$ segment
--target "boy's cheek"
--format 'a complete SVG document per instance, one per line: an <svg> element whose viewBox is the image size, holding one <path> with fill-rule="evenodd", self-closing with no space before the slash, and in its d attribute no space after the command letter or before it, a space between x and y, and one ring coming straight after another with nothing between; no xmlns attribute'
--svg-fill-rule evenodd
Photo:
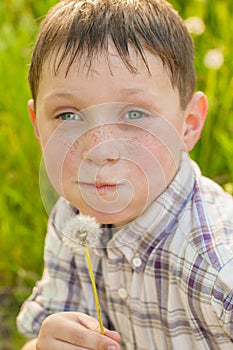
<svg viewBox="0 0 233 350"><path fill-rule="evenodd" d="M48 138L41 139L41 145L43 152L42 156L43 160L42 163L44 164L47 174L49 180L51 184L56 190L59 194L63 195L64 183L64 179L67 177L71 177L78 165L77 162L77 152L75 158L71 152L72 146L71 140L58 133L55 135L51 133Z"/></svg>
<svg viewBox="0 0 233 350"><path fill-rule="evenodd" d="M147 158L150 164L152 157L153 161L152 163L158 163L165 172L168 165L171 164L177 168L179 167L180 157L181 152L183 145L182 139L178 133L175 128L169 125L165 128L152 129L149 133L147 130L141 132L141 134L134 138L135 143L141 144L141 149L144 149L143 156L142 158L144 162Z"/></svg>

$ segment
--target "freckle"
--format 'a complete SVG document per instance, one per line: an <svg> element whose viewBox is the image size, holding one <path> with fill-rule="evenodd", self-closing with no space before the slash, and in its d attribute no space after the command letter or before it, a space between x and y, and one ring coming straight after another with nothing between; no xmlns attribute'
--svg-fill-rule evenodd
<svg viewBox="0 0 233 350"><path fill-rule="evenodd" d="M74 144L66 144L65 146L67 150L67 152L71 154L72 156L79 147L79 141L77 140L72 143Z"/></svg>

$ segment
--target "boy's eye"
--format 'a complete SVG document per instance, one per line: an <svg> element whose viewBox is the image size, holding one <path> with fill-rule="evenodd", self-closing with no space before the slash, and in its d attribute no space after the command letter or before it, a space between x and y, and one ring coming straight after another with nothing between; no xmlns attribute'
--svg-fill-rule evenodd
<svg viewBox="0 0 233 350"><path fill-rule="evenodd" d="M139 110L133 110L126 113L126 115L127 119L134 120L143 118L145 115L145 113Z"/></svg>
<svg viewBox="0 0 233 350"><path fill-rule="evenodd" d="M76 114L78 113L66 112L68 113L64 113L60 115L59 114L60 119L65 121L70 120L79 120L81 119L80 115Z"/></svg>

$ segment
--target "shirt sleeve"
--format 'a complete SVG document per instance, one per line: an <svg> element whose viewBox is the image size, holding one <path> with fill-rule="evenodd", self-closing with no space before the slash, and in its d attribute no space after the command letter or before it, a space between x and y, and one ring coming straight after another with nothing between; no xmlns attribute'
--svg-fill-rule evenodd
<svg viewBox="0 0 233 350"><path fill-rule="evenodd" d="M74 256L70 249L65 246L59 234L54 225L54 221L49 220L48 229L46 237L44 255L44 272L41 280L37 282L30 297L23 305L17 319L17 324L19 331L29 337L37 337L41 324L46 317L52 313L66 311L75 311L86 312L85 301L82 297L81 288Z"/></svg>
<svg viewBox="0 0 233 350"><path fill-rule="evenodd" d="M224 265L222 269L219 272L215 285L213 289L212 298L212 306L218 317L221 325L226 334L227 334L233 343L233 283L233 258L228 263Z"/></svg>

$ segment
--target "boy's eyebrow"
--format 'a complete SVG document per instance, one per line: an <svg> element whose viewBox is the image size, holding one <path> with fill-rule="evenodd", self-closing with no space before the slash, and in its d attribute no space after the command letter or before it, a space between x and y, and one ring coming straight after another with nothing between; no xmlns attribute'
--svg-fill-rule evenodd
<svg viewBox="0 0 233 350"><path fill-rule="evenodd" d="M120 92L123 95L135 95L141 93L145 92L144 91L143 89L131 88L123 88L125 89L121 89Z"/></svg>
<svg viewBox="0 0 233 350"><path fill-rule="evenodd" d="M48 100L59 98L74 97L74 94L71 92L59 92L59 91L57 92L55 91L50 93L45 96L44 96L43 100L46 101L50 101Z"/></svg>

